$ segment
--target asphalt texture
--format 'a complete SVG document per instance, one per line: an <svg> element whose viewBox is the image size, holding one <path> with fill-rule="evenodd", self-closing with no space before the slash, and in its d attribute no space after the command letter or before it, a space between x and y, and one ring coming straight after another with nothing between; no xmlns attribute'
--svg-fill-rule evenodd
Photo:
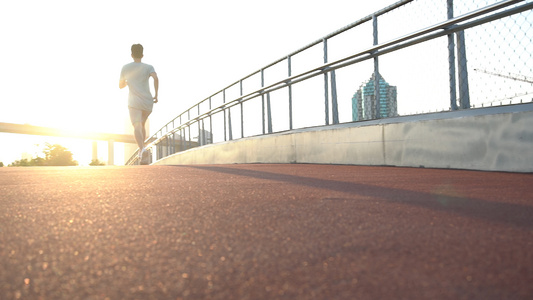
<svg viewBox="0 0 533 300"><path fill-rule="evenodd" d="M406 168L291 164L287 165L242 165L0 168L0 299L484 299L533 299L533 174Z"/></svg>

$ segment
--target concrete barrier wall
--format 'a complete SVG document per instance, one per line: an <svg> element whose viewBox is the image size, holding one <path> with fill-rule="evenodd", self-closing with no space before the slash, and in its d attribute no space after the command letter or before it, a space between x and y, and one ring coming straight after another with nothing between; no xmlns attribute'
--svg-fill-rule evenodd
<svg viewBox="0 0 533 300"><path fill-rule="evenodd" d="M517 105L421 115L351 123L303 129L209 145L193 149L170 156L153 164L221 164L244 163L311 163L444 168L521 172L533 172L533 104Z"/></svg>

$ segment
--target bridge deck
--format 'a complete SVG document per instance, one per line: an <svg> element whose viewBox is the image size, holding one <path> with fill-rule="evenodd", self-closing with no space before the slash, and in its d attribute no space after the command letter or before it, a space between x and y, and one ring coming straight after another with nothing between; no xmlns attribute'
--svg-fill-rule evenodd
<svg viewBox="0 0 533 300"><path fill-rule="evenodd" d="M0 168L0 293L8 299L122 299L458 299L531 299L533 295L533 196L532 174L498 173L451 170L323 165L206 165L202 166L144 166L88 168Z"/></svg>
<svg viewBox="0 0 533 300"><path fill-rule="evenodd" d="M95 140L110 141L125 143L130 143L137 144L132 134L102 133L90 132L81 132L77 131L31 125L27 124L22 124L4 123L0 122L0 132L33 135L51 136L64 137Z"/></svg>

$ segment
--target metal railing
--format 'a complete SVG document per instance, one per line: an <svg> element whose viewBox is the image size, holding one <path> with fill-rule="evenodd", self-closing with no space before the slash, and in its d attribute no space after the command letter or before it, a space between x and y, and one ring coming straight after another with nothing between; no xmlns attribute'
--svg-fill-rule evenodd
<svg viewBox="0 0 533 300"><path fill-rule="evenodd" d="M530 1L510 0L480 6L479 1L427 0L405 0L400 1L334 32L236 81L199 102L169 122L153 135L148 146L156 160L187 149L212 143L312 126L326 125L434 111L443 111L522 102L533 92L532 80L533 69L525 63L531 59L533 16L533 5ZM126 164L137 164L137 152L129 160ZM378 43L378 32L380 38L391 37L388 42ZM399 82L394 86L385 81L385 77ZM465 12L456 17L454 11ZM490 44L491 48L481 47Z"/></svg>

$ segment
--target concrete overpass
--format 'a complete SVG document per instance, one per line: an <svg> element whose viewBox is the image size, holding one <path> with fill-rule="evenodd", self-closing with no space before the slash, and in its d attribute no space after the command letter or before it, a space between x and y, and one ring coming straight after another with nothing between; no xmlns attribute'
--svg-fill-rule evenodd
<svg viewBox="0 0 533 300"><path fill-rule="evenodd" d="M94 140L93 141L92 158L97 159L97 150L96 141L108 141L108 165L114 165L114 144L115 142L131 144L136 144L136 142L133 135L126 134L108 133L87 132L81 131L69 130L24 124L4 123L0 121L0 132L31 135L51 136Z"/></svg>

